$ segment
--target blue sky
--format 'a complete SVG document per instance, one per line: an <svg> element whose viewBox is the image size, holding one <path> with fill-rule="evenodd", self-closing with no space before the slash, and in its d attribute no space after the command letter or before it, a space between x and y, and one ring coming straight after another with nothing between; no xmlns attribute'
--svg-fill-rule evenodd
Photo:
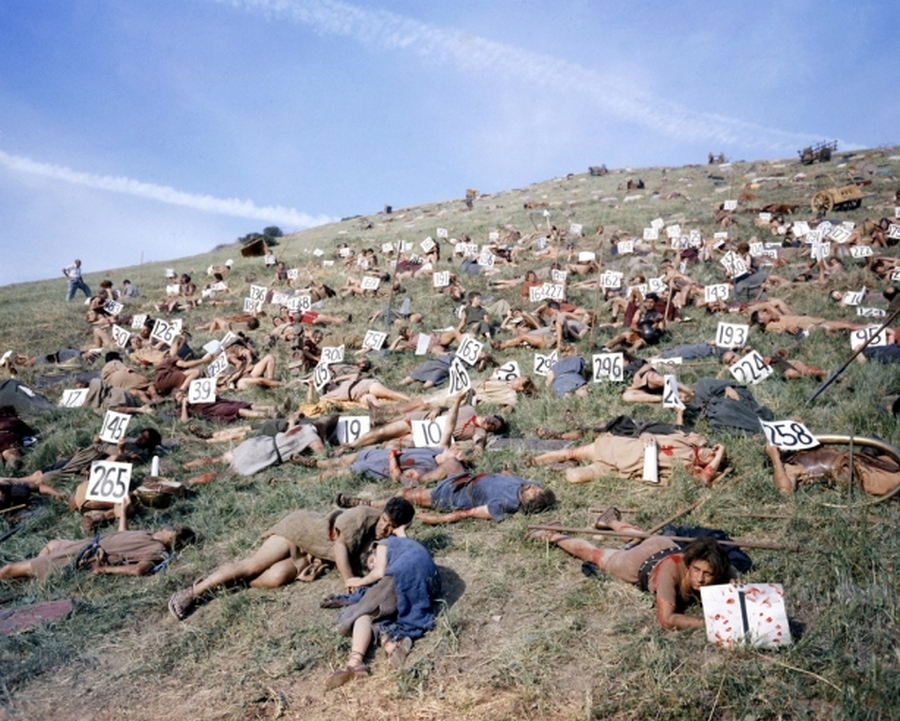
<svg viewBox="0 0 900 721"><path fill-rule="evenodd" d="M0 285L56 276L77 255L88 272L199 253L271 224L290 232L335 218L461 197L469 186L488 193L523 186L602 163L612 167L703 163L709 150L739 159L796 157L796 150L814 141L838 139L841 149L898 143L900 68L896 32L900 15L893 2L759 0L753 3L665 1L535 0L332 2L321 0L5 0L0 12Z"/></svg>

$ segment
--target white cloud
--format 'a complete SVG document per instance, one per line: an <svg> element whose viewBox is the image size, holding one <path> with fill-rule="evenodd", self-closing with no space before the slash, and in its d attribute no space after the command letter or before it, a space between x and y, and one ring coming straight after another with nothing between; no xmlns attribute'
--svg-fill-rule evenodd
<svg viewBox="0 0 900 721"><path fill-rule="evenodd" d="M288 17L295 22L310 26L321 33L351 37L361 44L387 51L400 50L412 53L432 62L453 63L462 69L554 89L594 106L612 118L633 123L680 141L707 141L719 144L734 144L773 151L793 151L798 143L802 145L819 139L818 135L791 132L747 122L715 113L696 111L671 101L656 97L612 76L543 54L535 53L461 32L436 27L383 10L372 10L332 0L219 0L251 12ZM844 148L853 144L846 141L839 141Z"/></svg>
<svg viewBox="0 0 900 721"><path fill-rule="evenodd" d="M300 229L332 222L336 219L326 216L314 216L281 206L257 206L252 200L231 198L226 199L183 192L171 187L148 183L122 176L96 175L38 161L0 151L0 164L10 170L68 183L81 187L97 189L188 208L202 212L257 220L267 223L277 223Z"/></svg>

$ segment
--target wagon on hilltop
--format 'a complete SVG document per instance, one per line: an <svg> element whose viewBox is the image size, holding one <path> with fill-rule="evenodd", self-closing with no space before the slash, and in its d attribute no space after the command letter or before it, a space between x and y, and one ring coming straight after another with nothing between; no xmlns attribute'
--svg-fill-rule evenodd
<svg viewBox="0 0 900 721"><path fill-rule="evenodd" d="M830 162L833 151L837 150L837 141L833 141L829 143L824 141L813 146L809 146L798 152L801 164L806 165L810 165L816 162Z"/></svg>
<svg viewBox="0 0 900 721"><path fill-rule="evenodd" d="M860 207L863 198L863 194L858 185L853 183L838 187L833 179L827 173L816 177L819 189L813 194L810 204L812 211L816 213L825 213L835 210L848 210Z"/></svg>

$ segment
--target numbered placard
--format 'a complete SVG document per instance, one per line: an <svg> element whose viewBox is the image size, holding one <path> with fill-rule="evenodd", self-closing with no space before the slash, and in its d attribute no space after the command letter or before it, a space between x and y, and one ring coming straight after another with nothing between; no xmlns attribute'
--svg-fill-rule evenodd
<svg viewBox="0 0 900 721"><path fill-rule="evenodd" d="M155 340L171 346L178 333L178 326L174 323L161 319L156 319L154 326L151 332L151 338Z"/></svg>
<svg viewBox="0 0 900 721"><path fill-rule="evenodd" d="M857 307L857 315L864 317L886 317L886 312L884 309L871 307Z"/></svg>
<svg viewBox="0 0 900 721"><path fill-rule="evenodd" d="M596 260L596 253L593 251L580 251L578 254L578 263L589 263Z"/></svg>
<svg viewBox="0 0 900 721"><path fill-rule="evenodd" d="M852 257L857 259L869 257L873 255L873 251L871 246L865 245L859 246L855 245L850 247L850 252Z"/></svg>
<svg viewBox="0 0 900 721"><path fill-rule="evenodd" d="M208 378L214 378L226 370L229 364L226 353L223 350L212 363L207 366L206 373Z"/></svg>
<svg viewBox="0 0 900 721"><path fill-rule="evenodd" d="M648 278L648 288L649 292L660 294L667 290L667 286L665 280L663 276L656 278Z"/></svg>
<svg viewBox="0 0 900 721"><path fill-rule="evenodd" d="M600 287L607 289L616 289L621 288L623 275L621 272L606 270L600 276Z"/></svg>
<svg viewBox="0 0 900 721"><path fill-rule="evenodd" d="M727 301L730 294L730 285L723 283L704 286L704 299L706 303L712 303L718 301Z"/></svg>
<svg viewBox="0 0 900 721"><path fill-rule="evenodd" d="M442 288L448 286L450 283L450 271L437 271L433 273L433 287L438 288Z"/></svg>
<svg viewBox="0 0 900 721"><path fill-rule="evenodd" d="M603 382L623 382L624 378L623 373L623 353L618 352L614 353L605 353L595 354L592 356L593 376L594 383Z"/></svg>
<svg viewBox="0 0 900 721"><path fill-rule="evenodd" d="M415 447L440 447L441 439L443 435L446 417L439 417L432 420L411 420L411 429Z"/></svg>
<svg viewBox="0 0 900 721"><path fill-rule="evenodd" d="M327 346L321 348L320 359L320 364L329 364L343 362L344 358L345 347L343 344L337 347Z"/></svg>
<svg viewBox="0 0 900 721"><path fill-rule="evenodd" d="M428 351L431 339L430 335L425 333L418 333L417 342L415 353L415 355L425 355Z"/></svg>
<svg viewBox="0 0 900 721"><path fill-rule="evenodd" d="M104 307L105 312L112 316L116 316L120 314L124 308L123 304L111 299L107 301Z"/></svg>
<svg viewBox="0 0 900 721"><path fill-rule="evenodd" d="M845 293L841 300L844 305L849 306L857 306L862 302L866 292L865 287L860 291L849 291Z"/></svg>
<svg viewBox="0 0 900 721"><path fill-rule="evenodd" d="M771 375L774 370L766 363L763 358L757 351L753 350L730 366L730 370L734 378L740 383L746 385L754 385L760 383Z"/></svg>
<svg viewBox="0 0 900 721"><path fill-rule="evenodd" d="M536 353L534 355L534 364L533 368L535 375L543 376L547 376L550 372L552 368L556 363L558 359L558 355L557 351L553 351L551 354L547 355Z"/></svg>
<svg viewBox="0 0 900 721"><path fill-rule="evenodd" d="M314 385L317 391L321 392L324 387L331 381L333 375L329 366L327 363L320 362L315 368L313 374L313 379Z"/></svg>
<svg viewBox="0 0 900 721"><path fill-rule="evenodd" d="M357 440L362 436L369 432L371 427L371 422L369 416L340 416L338 420L336 431L338 440L341 445L351 443Z"/></svg>
<svg viewBox="0 0 900 721"><path fill-rule="evenodd" d="M210 377L192 380L189 385L188 392L188 402L192 404L207 404L215 402L216 398L216 383L215 379Z"/></svg>
<svg viewBox="0 0 900 721"><path fill-rule="evenodd" d="M654 228L650 227L651 228L643 228L643 240L652 242L657 240L659 235L658 230Z"/></svg>
<svg viewBox="0 0 900 721"><path fill-rule="evenodd" d="M493 375L494 379L506 382L521 376L520 369L517 361L510 361L497 368Z"/></svg>
<svg viewBox="0 0 900 721"><path fill-rule="evenodd" d="M295 267L296 268L291 268L287 270L286 278L290 281L296 281L299 277L300 269Z"/></svg>
<svg viewBox="0 0 900 721"><path fill-rule="evenodd" d="M427 253L434 249L435 245L435 241L430 237L426 237L420 244L421 249L422 248L423 252Z"/></svg>
<svg viewBox="0 0 900 721"><path fill-rule="evenodd" d="M731 278L738 277L747 273L749 269L743 259L733 251L728 251L723 257L720 262L724 267Z"/></svg>
<svg viewBox="0 0 900 721"><path fill-rule="evenodd" d="M134 315L132 318L131 327L133 330L142 328L147 319L147 314L141 314L139 315Z"/></svg>
<svg viewBox="0 0 900 721"><path fill-rule="evenodd" d="M245 297L243 300L242 309L244 313L259 313L262 309L262 301L255 300L250 297Z"/></svg>
<svg viewBox="0 0 900 721"><path fill-rule="evenodd" d="M550 272L551 279L554 283L563 284L566 282L568 271L563 270L555 268L552 268Z"/></svg>
<svg viewBox="0 0 900 721"><path fill-rule="evenodd" d="M125 432L131 417L130 415L116 412L111 410L107 410L104 417L99 437L103 441L111 443L118 443L118 441L125 437Z"/></svg>
<svg viewBox="0 0 900 721"><path fill-rule="evenodd" d="M582 224L578 223L570 223L569 230L571 234L576 235L581 235L583 228Z"/></svg>
<svg viewBox="0 0 900 721"><path fill-rule="evenodd" d="M827 236L831 240L839 244L843 244L849 241L852 235L852 230L843 225L839 225L832 227Z"/></svg>
<svg viewBox="0 0 900 721"><path fill-rule="evenodd" d="M122 348L126 348L130 339L131 333L125 329L117 325L113 325L111 329L113 340L118 347Z"/></svg>
<svg viewBox="0 0 900 721"><path fill-rule="evenodd" d="M380 350L383 346L387 336L386 333L369 329L366 333L363 342L362 347L374 351Z"/></svg>
<svg viewBox="0 0 900 721"><path fill-rule="evenodd" d="M771 422L760 419L761 426L769 443L779 449L792 451L808 449L819 445L818 441L802 422L789 420Z"/></svg>
<svg viewBox="0 0 900 721"><path fill-rule="evenodd" d="M489 250L486 248L482 250L477 261L480 266L487 268L493 268L495 264L495 255Z"/></svg>
<svg viewBox="0 0 900 721"><path fill-rule="evenodd" d="M886 346L888 343L886 330L883 329L878 333L879 326L874 325L863 329L852 331L850 335L850 341L851 347L854 351L866 343L871 338L873 338L867 347L873 347Z"/></svg>
<svg viewBox="0 0 900 721"><path fill-rule="evenodd" d="M471 380L468 371L457 356L451 362L448 381L448 395L453 396L466 392L472 388Z"/></svg>
<svg viewBox="0 0 900 721"><path fill-rule="evenodd" d="M456 352L456 357L460 359L470 366L474 366L478 358L482 351L484 344L467 333L462 339Z"/></svg>
<svg viewBox="0 0 900 721"><path fill-rule="evenodd" d="M288 309L292 312L306 312L310 310L312 306L311 295L297 295L299 296L294 296L289 299L287 305Z"/></svg>
<svg viewBox="0 0 900 721"><path fill-rule="evenodd" d="M120 503L129 491L132 471L132 464L128 463L108 461L94 461L91 465L90 473L86 495L87 500L115 503Z"/></svg>
<svg viewBox="0 0 900 721"><path fill-rule="evenodd" d="M675 375L668 374L664 376L664 385L662 407L669 408L684 409L685 406L679 394L677 379Z"/></svg>
<svg viewBox="0 0 900 721"><path fill-rule="evenodd" d="M708 642L728 648L736 646L777 647L791 645L792 638L784 600L784 593L781 585L772 583L739 584L726 584L705 586L700 589Z"/></svg>
<svg viewBox="0 0 900 721"><path fill-rule="evenodd" d="M361 285L362 289L366 291L377 291L380 285L380 279L381 278L369 275L362 276Z"/></svg>
<svg viewBox="0 0 900 721"><path fill-rule="evenodd" d="M726 348L730 348L741 347L747 343L749 331L749 326L745 324L733 324L720 321L717 326L716 341L717 347Z"/></svg>
<svg viewBox="0 0 900 721"><path fill-rule="evenodd" d="M81 389L67 389L63 391L61 398L58 404L59 407L68 408L74 408L83 406L87 396L88 390L86 387Z"/></svg>
<svg viewBox="0 0 900 721"><path fill-rule="evenodd" d="M619 254L634 254L634 240L623 240L618 243L617 248Z"/></svg>

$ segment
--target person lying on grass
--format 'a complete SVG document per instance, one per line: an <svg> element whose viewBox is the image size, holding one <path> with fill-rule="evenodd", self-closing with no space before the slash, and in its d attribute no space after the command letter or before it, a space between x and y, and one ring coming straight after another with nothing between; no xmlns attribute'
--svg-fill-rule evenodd
<svg viewBox="0 0 900 721"><path fill-rule="evenodd" d="M895 458L866 447L853 453L824 446L792 452L785 452L767 443L765 450L772 466L775 487L783 494L789 495L796 491L798 486L819 480L845 486L852 479L862 490L871 495L882 496L892 492L900 483L900 465ZM859 439L852 439L859 449Z"/></svg>
<svg viewBox="0 0 900 721"><path fill-rule="evenodd" d="M356 591L348 596L330 596L322 602L323 607L334 607L350 603L336 619L342 634L352 636L351 650L346 667L333 672L326 680L325 689L330 690L369 673L364 660L373 641L377 639L387 654L393 669L402 667L414 641L433 627L437 600L441 591L440 575L431 555L420 543L406 536L406 527L413 517L414 509L408 502L395 498L391 502L406 521L376 545L368 573L363 577L347 579L347 587Z"/></svg>
<svg viewBox="0 0 900 721"><path fill-rule="evenodd" d="M694 539L682 550L678 543L666 536L651 536L631 547L618 550L598 547L585 540L547 529L533 529L527 533L526 539L544 541L558 546L571 555L593 564L614 578L630 583L655 596L657 615L660 624L667 629L703 628L704 619L684 614L687 606L700 601L700 587L723 583L737 578L737 572L731 565L725 551L713 538L706 536ZM618 531L639 531L638 527L622 522L618 509L610 508L599 516L595 524L597 528Z"/></svg>
<svg viewBox="0 0 900 721"><path fill-rule="evenodd" d="M326 514L304 510L294 511L262 534L263 544L249 557L220 566L204 578L173 594L169 602L169 611L180 621L191 614L202 597L217 588L245 582L252 588L277 588L296 580L313 581L330 566L336 567L344 583L357 576L362 555L369 550L373 542L387 537L397 528L408 524L412 515L407 509L408 503L388 504L381 510L365 506Z"/></svg>
<svg viewBox="0 0 900 721"><path fill-rule="evenodd" d="M42 579L55 569L70 567L87 570L94 574L106 574L140 576L148 574L171 557L171 553L180 549L194 538L194 531L184 526L164 526L156 531L127 531L127 519L130 497L126 496L122 503L116 505L116 513L119 523L117 531L88 539L75 540L55 539L48 542L34 558L8 564L0 569L0 579L9 579L31 577Z"/></svg>

